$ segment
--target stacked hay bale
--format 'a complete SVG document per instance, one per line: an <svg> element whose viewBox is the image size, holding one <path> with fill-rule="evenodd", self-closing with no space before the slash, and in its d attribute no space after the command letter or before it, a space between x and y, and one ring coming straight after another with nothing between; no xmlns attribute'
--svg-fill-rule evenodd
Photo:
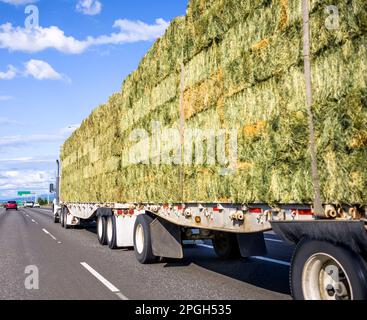
<svg viewBox="0 0 367 320"><path fill-rule="evenodd" d="M302 14L299 0L190 0L186 16L173 20L165 35L155 43L140 63L139 68L124 80L121 92L114 94L106 104L98 107L62 147L62 200L70 202L188 202L283 203L311 203L313 198L308 145L308 127L303 74ZM333 30L326 28L328 0L311 0L312 61L316 134L323 197L326 203L367 204L367 15L367 3L363 0L333 1L339 12L339 27ZM198 130L216 136L214 158L197 153L197 147L189 144L189 134ZM235 132L237 137L236 162L220 163L219 157L230 158L231 141ZM170 129L170 135L156 138L163 129ZM210 136L204 142L204 153L209 150ZM226 136L224 146L220 145L218 136ZM187 155L186 151L192 149L194 156Z"/></svg>

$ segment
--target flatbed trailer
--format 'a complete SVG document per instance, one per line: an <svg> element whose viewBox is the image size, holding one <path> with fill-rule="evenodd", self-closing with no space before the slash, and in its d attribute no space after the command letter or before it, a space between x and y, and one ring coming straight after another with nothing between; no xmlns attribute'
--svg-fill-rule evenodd
<svg viewBox="0 0 367 320"><path fill-rule="evenodd" d="M213 203L149 204L125 203L64 203L54 206L54 223L61 222L62 227L69 228L81 225L85 221L96 221L98 238L101 245L106 245L110 248L134 248L137 260L143 264L152 264L160 258L169 258L180 259L184 257L182 243L186 240L211 240L216 254L223 259L267 255L264 232L272 230L283 240L296 245L290 269L291 292L294 299L320 300L332 300L367 299L367 221L366 208L354 206L338 207L331 205L324 206L324 217L316 217L311 205L282 205L275 208L264 204L245 205L241 204Z"/></svg>
<svg viewBox="0 0 367 320"><path fill-rule="evenodd" d="M322 204L317 164L317 155L312 106L309 0L302 0L304 40L304 72L309 123L312 181L315 199L314 204L281 204L274 206L267 204L201 203L94 203L67 202L59 198L59 174L57 180L57 200L54 206L54 221L65 228L79 225L85 220L96 220L98 238L101 245L107 245L112 249L119 247L134 247L136 258L142 264L154 263L161 257L183 259L182 243L186 240L211 240L216 254L223 259L266 255L264 232L272 230L283 240L296 245L290 268L290 285L293 298L299 300L367 300L367 207L360 205L338 205L331 203ZM185 69L182 65L181 78L180 115L181 145L184 139L184 110L183 106Z"/></svg>

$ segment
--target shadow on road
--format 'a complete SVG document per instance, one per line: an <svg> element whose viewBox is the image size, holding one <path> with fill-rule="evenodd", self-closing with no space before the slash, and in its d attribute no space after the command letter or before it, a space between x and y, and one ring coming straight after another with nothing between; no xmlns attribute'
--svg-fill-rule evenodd
<svg viewBox="0 0 367 320"><path fill-rule="evenodd" d="M172 259L162 259L163 267L166 268L185 267L194 264L202 268L252 285L263 289L288 295L290 294L289 283L289 267L252 259L222 260L218 258L212 250L203 248L193 244L186 244L184 247L184 259L180 260ZM92 223L92 224L83 225L85 230L94 234L97 235L96 225Z"/></svg>
<svg viewBox="0 0 367 320"><path fill-rule="evenodd" d="M165 268L170 268L187 266L193 264L205 269L252 285L261 288L271 291L289 295L290 294L289 283L289 268L285 266L270 263L249 258L248 260L244 258L235 260L222 260L217 257L214 252L192 245L186 245L184 251L184 260L177 260L165 259Z"/></svg>

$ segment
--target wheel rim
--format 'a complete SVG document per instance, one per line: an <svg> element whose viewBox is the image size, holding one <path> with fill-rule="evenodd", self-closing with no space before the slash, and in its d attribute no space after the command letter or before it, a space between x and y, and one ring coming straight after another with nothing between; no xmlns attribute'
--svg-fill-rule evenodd
<svg viewBox="0 0 367 320"><path fill-rule="evenodd" d="M351 284L347 274L341 264L333 257L327 254L321 253L317 253L308 259L304 267L302 277L302 287L305 300L353 300L353 292Z"/></svg>
<svg viewBox="0 0 367 320"><path fill-rule="evenodd" d="M137 252L140 254L142 254L144 249L144 233L143 226L140 224L139 224L136 229L135 243Z"/></svg>
<svg viewBox="0 0 367 320"><path fill-rule="evenodd" d="M107 238L110 243L112 240L113 234L113 230L112 217L109 217L107 221Z"/></svg>
<svg viewBox="0 0 367 320"><path fill-rule="evenodd" d="M102 239L103 233L103 224L102 219L103 219L102 217L98 217L97 223L97 227L98 235L99 239Z"/></svg>

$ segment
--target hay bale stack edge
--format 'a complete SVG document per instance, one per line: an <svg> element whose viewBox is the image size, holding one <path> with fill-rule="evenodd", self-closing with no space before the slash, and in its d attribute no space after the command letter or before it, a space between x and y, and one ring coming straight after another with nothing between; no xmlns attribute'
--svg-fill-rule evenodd
<svg viewBox="0 0 367 320"><path fill-rule="evenodd" d="M61 150L62 172L61 199L66 202L138 202L167 203L182 202L283 203L311 203L313 198L308 145L308 132L303 70L301 1L295 0L190 0L186 16L174 19L164 35L154 43L136 70L125 79L120 92L113 94L105 104L98 107L92 113L63 145ZM326 28L328 13L324 10L330 3L324 0L311 0L311 13L312 59L316 137L323 198L326 203L367 205L367 2L363 0L333 0L339 12L338 29ZM208 135L201 154L196 146L188 145L188 135L198 129ZM216 137L214 160L209 156L210 135ZM180 139L182 114L180 108L183 104L184 134L186 145ZM169 136L154 141L155 132L172 132ZM130 158L134 150L141 158L133 163ZM236 147L234 163L230 150L234 142ZM193 149L192 157L187 157L183 149ZM136 138L139 132L147 135Z"/></svg>

